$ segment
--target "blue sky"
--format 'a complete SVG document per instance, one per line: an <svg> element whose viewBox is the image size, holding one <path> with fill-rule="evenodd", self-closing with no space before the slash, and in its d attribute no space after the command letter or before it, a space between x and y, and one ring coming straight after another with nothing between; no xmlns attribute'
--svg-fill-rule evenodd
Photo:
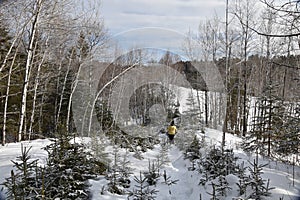
<svg viewBox="0 0 300 200"><path fill-rule="evenodd" d="M223 18L225 14L225 0L102 0L102 13L104 20L104 22L110 33L121 42L121 46L134 47L138 46L139 47L143 46L150 47L171 49L182 44L183 41L179 41L188 30L197 30L199 23L206 19L210 19L217 13L219 17Z"/></svg>

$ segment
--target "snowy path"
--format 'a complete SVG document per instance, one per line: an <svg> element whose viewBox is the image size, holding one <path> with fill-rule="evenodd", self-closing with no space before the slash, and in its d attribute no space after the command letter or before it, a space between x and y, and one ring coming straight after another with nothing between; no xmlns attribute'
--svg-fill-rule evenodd
<svg viewBox="0 0 300 200"><path fill-rule="evenodd" d="M192 172L187 170L190 165L189 161L183 159L184 157L177 147L174 146L173 145L169 151L170 163L166 168L169 172L171 175L172 179L177 180L179 180L178 184L171 186L172 195L167 195L163 198L158 197L158 199L164 199L166 200L171 198L172 199L180 200L181 199L199 199L200 189L199 191L198 183L199 181L197 177L197 172Z"/></svg>
<svg viewBox="0 0 300 200"><path fill-rule="evenodd" d="M198 200L201 193L203 199L210 199L206 191L210 191L211 186L207 185L205 187L198 185L200 177L199 173L196 171L188 171L188 167L191 165L188 160L184 160L183 154L175 145L171 145L167 152L169 161L161 170L160 173L166 170L168 176L170 176L172 180L179 180L177 184L170 186L163 183L162 176L160 179L156 187L159 192L156 199L159 200ZM262 157L258 158L260 163L269 163L264 169L263 179L270 179L270 186L276 188L270 192L272 192L272 196L265 199L269 200L279 200L280 197L286 200L296 200L296 196L300 194L298 188L300 188L300 168L295 166L295 186L292 185L292 166L283 163L272 161ZM3 182L10 174L12 167L11 160L15 160L21 153L21 143L12 143L0 148L0 182ZM128 157L131 163L130 166L134 169L133 173L137 176L140 171L148 171L149 161L154 161L159 155L160 145L156 145L153 149L142 154L144 159L140 160L134 157L132 151ZM91 188L94 200L103 200L107 199L112 200L127 200L127 195L115 195L106 192L104 196L100 194L102 188L107 182L103 176L98 180L91 180L92 187ZM242 139L230 134L226 134L226 147L234 149L235 155L239 157L241 162L243 161L245 165L249 165L248 160L252 161L254 159L253 155L248 155L239 148L241 140ZM22 142L23 146L28 148L33 145L30 154L32 155L32 159L40 159L41 164L45 163L47 153L44 150L40 149L51 142L48 140L37 140L30 142ZM222 137L222 133L219 131L211 129L207 129L205 134L207 145L220 144ZM232 191L228 195L224 200L232 200L233 197L236 196L236 192ZM107 151L112 153L112 147L108 147ZM236 187L233 181L232 187ZM201 133L196 133L200 137ZM134 180L131 185L135 185ZM234 181L234 177L231 178Z"/></svg>

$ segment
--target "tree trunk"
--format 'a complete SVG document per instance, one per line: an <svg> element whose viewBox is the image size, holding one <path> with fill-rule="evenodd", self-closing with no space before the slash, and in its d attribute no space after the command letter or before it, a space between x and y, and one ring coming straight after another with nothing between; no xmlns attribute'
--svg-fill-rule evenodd
<svg viewBox="0 0 300 200"><path fill-rule="evenodd" d="M77 72L75 80L72 84L72 89L69 99L67 112L66 127L67 132L69 132L69 125L71 113L72 99L74 93L77 87L78 83L79 76L81 71L82 64L80 64L80 65ZM89 91L91 95L91 83L89 83ZM89 74L90 76L90 73ZM84 120L83 121L84 123Z"/></svg>
<svg viewBox="0 0 300 200"><path fill-rule="evenodd" d="M25 68L25 74L23 87L21 104L20 119L19 123L18 136L18 141L21 141L23 132L24 122L25 117L26 113L26 107L27 93L29 80L30 74L30 70L32 62L33 54L33 47L37 29L38 21L39 16L42 2L42 0L37 0L36 7L34 12L34 16L32 24L31 33L29 40L28 50L26 63Z"/></svg>
<svg viewBox="0 0 300 200"><path fill-rule="evenodd" d="M201 104L200 97L198 89L196 89L196 93L197 103L198 104L197 107L199 114L199 120L200 118L199 123L201 129L203 125L201 121L202 117L201 114L202 116L201 109Z"/></svg>
<svg viewBox="0 0 300 200"><path fill-rule="evenodd" d="M45 95L43 92L41 99L39 113L38 128L39 126L38 131L39 132L37 133L42 134L43 117L43 107Z"/></svg>
<svg viewBox="0 0 300 200"><path fill-rule="evenodd" d="M225 56L226 60L225 65L225 77L226 101L225 119L224 120L223 128L222 128L224 139L225 141L225 133L228 129L228 124L229 106L229 99L228 95L229 95L228 90L229 88L228 89L229 68L229 51L228 28L229 24L228 17L228 0L226 0L226 13L225 34L225 50L226 54Z"/></svg>
<svg viewBox="0 0 300 200"><path fill-rule="evenodd" d="M209 114L208 107L208 91L207 90L203 91L205 92L205 105L204 103L205 109L205 126L208 127L209 126L208 121L209 116L207 115L209 115L208 112ZM216 109L215 112L217 112Z"/></svg>
<svg viewBox="0 0 300 200"><path fill-rule="evenodd" d="M39 64L37 69L37 73L35 78L34 93L33 98L32 111L30 119L30 124L28 132L29 141L31 139L32 129L34 123L35 111L37 95L37 91L39 84L41 67L43 63L45 58L46 52L44 52L43 56Z"/></svg>
<svg viewBox="0 0 300 200"><path fill-rule="evenodd" d="M0 72L2 72L2 71L6 65L8 58L9 60L9 55L10 55L17 40L18 39L19 39L18 35L19 36L21 32L19 32L19 33L14 39L12 42L12 43L9 50L8 51L5 57L2 62L2 64L0 68Z"/></svg>
<svg viewBox="0 0 300 200"><path fill-rule="evenodd" d="M63 97L65 92L68 76L69 74L72 61L72 58L74 53L74 49L73 49L70 57L69 60L67 68L67 71L64 77L62 89L60 96L58 108L56 116L55 132L56 130L57 132L57 130L59 123L61 110L63 101Z"/></svg>
<svg viewBox="0 0 300 200"><path fill-rule="evenodd" d="M138 65L138 63L134 63L136 64L133 64L129 67L119 74L117 75L104 85L99 91L94 98L93 104L92 105L90 114L89 118L88 135L89 136L90 136L92 124L92 120L94 112L94 109L99 96L103 91L106 87L107 87L117 79L127 72L128 71L132 69L133 68Z"/></svg>
<svg viewBox="0 0 300 200"><path fill-rule="evenodd" d="M6 142L6 133L7 113L8 103L10 88L11 81L11 77L13 66L14 65L17 54L17 51L14 55L13 60L11 64L9 69L8 76L6 92L5 101L3 117L3 124L2 141L2 145L4 146Z"/></svg>
<svg viewBox="0 0 300 200"><path fill-rule="evenodd" d="M246 21L247 25L245 33L244 50L244 83L243 87L244 91L243 96L243 131L243 136L245 136L247 131L247 75L248 77L247 72L248 72L247 67L247 61L248 43L248 20Z"/></svg>

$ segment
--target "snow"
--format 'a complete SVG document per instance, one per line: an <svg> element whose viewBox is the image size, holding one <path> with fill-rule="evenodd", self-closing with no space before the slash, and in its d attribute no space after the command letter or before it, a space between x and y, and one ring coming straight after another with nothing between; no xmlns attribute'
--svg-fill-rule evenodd
<svg viewBox="0 0 300 200"><path fill-rule="evenodd" d="M201 174L196 171L189 171L188 168L192 165L189 161L184 159L183 152L178 149L175 141L175 145L171 144L167 151L168 161L160 170L160 174L166 171L167 175L173 180L179 180L176 184L168 186L161 176L157 184L154 188L159 191L155 198L158 200L168 200L172 199L177 200L195 200L200 199L200 193L202 199L205 200L211 199L208 193L212 193L212 188L208 182L205 186L199 185ZM268 164L264 168L262 177L267 180L270 179L270 187L275 187L271 192L272 196L264 198L267 200L277 200L281 198L284 200L295 200L300 197L300 166L294 166L294 182L293 179L293 166L266 158L259 156L259 164ZM41 148L51 143L49 139L40 139L32 141L25 141L21 143L11 143L4 146L0 146L0 184L4 181L6 177L10 177L10 172L13 168L13 164L10 160L15 160L21 153L21 144L28 148L32 146L30 153L33 159L39 159L39 165L45 165L47 157L47 152ZM137 159L133 152L129 152L127 157L130 162L130 166L133 170L133 175L139 176L140 171L144 172L148 170L149 162L154 162L160 156L161 146L159 143L152 149L142 153L143 159ZM126 200L128 195L118 195L109 193L105 189L108 182L104 176L100 176L95 180L89 180L91 185L90 189L93 195L93 200ZM227 148L233 148L235 156L239 157L238 163L244 162L245 166L250 166L249 162L253 162L255 155L244 152L240 147L242 140L240 137L226 133L225 140ZM206 143L208 147L214 145L220 145L222 140L223 133L218 130L206 128L204 134ZM238 199L237 185L238 177L234 175L230 174L225 177L231 188L224 200ZM186 98L190 90L179 90L178 97L182 106L187 104ZM189 129L185 128L179 129L180 134L187 134L191 132L195 132L198 138L202 138L203 134L191 128ZM76 138L76 142L80 142L89 143L92 138ZM107 146L106 150L112 158L114 149L113 146ZM165 143L167 138L160 134L161 143ZM132 189L135 184L132 175L131 180L131 186L128 190ZM121 156L125 154L125 149L118 149ZM185 111L187 107L183 106L180 111Z"/></svg>
<svg viewBox="0 0 300 200"><path fill-rule="evenodd" d="M32 147L30 153L32 161L38 159L40 165L44 165L46 163L47 153L46 151L42 149L44 147L49 144L51 142L47 139L37 139L39 140L29 141L24 141L20 143L9 143L4 146L0 146L0 183L2 183L5 179L5 178L10 176L10 173L13 168L13 164L12 164L11 160L16 160L16 157L21 155L21 145L22 145L28 149L28 148Z"/></svg>
<svg viewBox="0 0 300 200"><path fill-rule="evenodd" d="M177 184L169 186L162 182L164 181L160 178L155 189L159 190L159 192L156 199L160 200L175 199L181 200L182 199L199 199L201 194L202 199L209 199L210 197L207 192L211 192L211 187L207 184L204 186L198 185L199 181L200 175L197 171L189 171L187 167L191 165L188 160L184 160L182 152L174 145L169 146L168 153L169 162L160 169L161 174L165 170L172 180L179 180ZM293 185L292 174L293 170L291 165L273 161L266 158L260 157L259 159L259 163L269 164L264 169L263 179L270 179L270 186L276 188L270 191L273 195L264 199L279 199L280 197L284 199L295 199L299 196L300 180L300 168L296 166L295 169L295 174L294 187ZM32 159L38 159L41 165L45 164L47 153L42 148L51 142L50 141L41 139L33 141L18 143L11 143L4 146L0 147L0 169L1 173L0 177L0 181L3 182L5 178L9 176L12 169L12 164L11 160L15 160L16 156L20 155L21 144L28 148L32 146L31 152ZM140 160L134 157L132 152L127 156L131 163L130 166L133 170L134 175L138 176L140 171L147 171L149 163L149 160L154 161L159 155L161 147L160 145L156 145L153 149L142 154L144 159ZM112 194L106 191L102 195L101 192L102 188L107 184L107 180L102 175L96 180L90 180L92 187L90 188L93 194L93 199L96 200L110 199L115 200L123 200L127 199L127 195L118 195ZM239 148L239 143L241 142L241 138L226 133L226 146L234 149L235 155L239 157L239 163L244 161L247 166L248 161L253 161L255 155L248 155ZM208 144L220 144L222 137L222 132L211 129L206 129L205 134L205 139ZM238 196L236 183L238 178L233 175L227 175L226 179L232 189L224 199L232 199ZM108 152L112 152L114 148L110 147L106 147ZM200 137L201 133L197 131L197 135ZM126 152L120 149L121 154Z"/></svg>

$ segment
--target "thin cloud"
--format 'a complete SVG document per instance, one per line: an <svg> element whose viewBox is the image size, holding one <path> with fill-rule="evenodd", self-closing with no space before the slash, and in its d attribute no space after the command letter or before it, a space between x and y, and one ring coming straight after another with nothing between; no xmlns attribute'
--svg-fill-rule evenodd
<svg viewBox="0 0 300 200"><path fill-rule="evenodd" d="M162 1L160 0L109 0L102 0L102 4L103 16L106 26L113 35L125 31L136 28L151 27L157 27L166 28L185 33L190 29L197 29L200 21L208 18L212 18L217 12L221 18L224 16L225 4L223 0L167 0ZM131 40L135 38L127 38ZM168 38L168 40L172 40L172 38ZM153 41L154 43L158 41Z"/></svg>

